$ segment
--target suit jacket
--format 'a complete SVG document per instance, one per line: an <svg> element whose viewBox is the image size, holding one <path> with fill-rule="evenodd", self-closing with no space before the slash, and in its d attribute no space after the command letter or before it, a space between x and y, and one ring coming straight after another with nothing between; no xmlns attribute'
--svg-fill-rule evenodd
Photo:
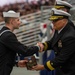
<svg viewBox="0 0 75 75"><path fill-rule="evenodd" d="M52 60L50 60L50 65L51 63L52 67L56 69L57 75L74 75L75 73L75 28L72 22L69 20L67 24L63 29L58 35L59 36L55 37L56 36L56 32L57 32L56 30L54 36L51 41L48 41L46 42L48 46L47 50L53 49L55 53L55 58ZM45 67L49 70L46 65L45 63Z"/></svg>
<svg viewBox="0 0 75 75"><path fill-rule="evenodd" d="M0 75L10 75L11 72L14 64L16 53L19 53L25 56L29 56L37 52L39 51L37 50L39 50L37 46L25 46L18 41L15 35L15 34L10 31L3 33L0 37ZM4 31L5 30L10 30L6 27L3 27L0 31L0 33Z"/></svg>

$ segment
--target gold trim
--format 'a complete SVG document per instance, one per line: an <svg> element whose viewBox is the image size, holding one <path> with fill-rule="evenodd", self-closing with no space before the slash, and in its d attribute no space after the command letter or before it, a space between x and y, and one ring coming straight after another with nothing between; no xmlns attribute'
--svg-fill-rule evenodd
<svg viewBox="0 0 75 75"><path fill-rule="evenodd" d="M48 19L53 20L59 19L64 17L63 16L52 16Z"/></svg>
<svg viewBox="0 0 75 75"><path fill-rule="evenodd" d="M47 50L48 46L46 42L45 41L44 45L45 43L44 50Z"/></svg>
<svg viewBox="0 0 75 75"><path fill-rule="evenodd" d="M54 8L63 8L65 6L54 6Z"/></svg>
<svg viewBox="0 0 75 75"><path fill-rule="evenodd" d="M47 66L50 70L54 70L54 69L50 63L50 61L47 62Z"/></svg>

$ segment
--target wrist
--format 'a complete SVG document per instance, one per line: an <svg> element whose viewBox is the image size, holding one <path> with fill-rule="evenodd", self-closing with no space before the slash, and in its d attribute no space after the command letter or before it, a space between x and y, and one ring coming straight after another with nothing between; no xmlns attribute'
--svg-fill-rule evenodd
<svg viewBox="0 0 75 75"><path fill-rule="evenodd" d="M41 65L41 70L44 70L45 69L44 65Z"/></svg>
<svg viewBox="0 0 75 75"><path fill-rule="evenodd" d="M39 51L41 49L40 46L36 45L38 48Z"/></svg>

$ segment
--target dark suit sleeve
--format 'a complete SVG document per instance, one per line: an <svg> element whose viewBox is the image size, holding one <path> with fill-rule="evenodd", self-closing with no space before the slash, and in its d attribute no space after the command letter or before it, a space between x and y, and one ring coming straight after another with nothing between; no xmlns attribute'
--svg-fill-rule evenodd
<svg viewBox="0 0 75 75"><path fill-rule="evenodd" d="M73 37L68 37L70 38L65 38L62 45L63 46L61 50L59 55L52 60L46 62L45 64L45 68L48 70L54 70L54 68L62 66L61 67L65 64L64 63L69 61L73 59L71 58L74 56L72 56L75 52L75 38Z"/></svg>
<svg viewBox="0 0 75 75"><path fill-rule="evenodd" d="M39 48L36 46L26 46L25 44L25 46L19 42L14 34L10 32L9 32L7 33L5 33L7 34L2 36L2 38L1 36L3 44L10 50L12 50L16 52L24 55L25 56L29 56L37 52L38 52Z"/></svg>

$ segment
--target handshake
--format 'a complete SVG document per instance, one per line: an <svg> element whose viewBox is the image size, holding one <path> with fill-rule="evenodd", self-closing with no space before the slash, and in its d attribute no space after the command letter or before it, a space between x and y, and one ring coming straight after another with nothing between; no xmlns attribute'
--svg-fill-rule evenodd
<svg viewBox="0 0 75 75"><path fill-rule="evenodd" d="M43 52L44 48L44 46L40 41L39 43L38 41L37 46L40 47L39 52Z"/></svg>

